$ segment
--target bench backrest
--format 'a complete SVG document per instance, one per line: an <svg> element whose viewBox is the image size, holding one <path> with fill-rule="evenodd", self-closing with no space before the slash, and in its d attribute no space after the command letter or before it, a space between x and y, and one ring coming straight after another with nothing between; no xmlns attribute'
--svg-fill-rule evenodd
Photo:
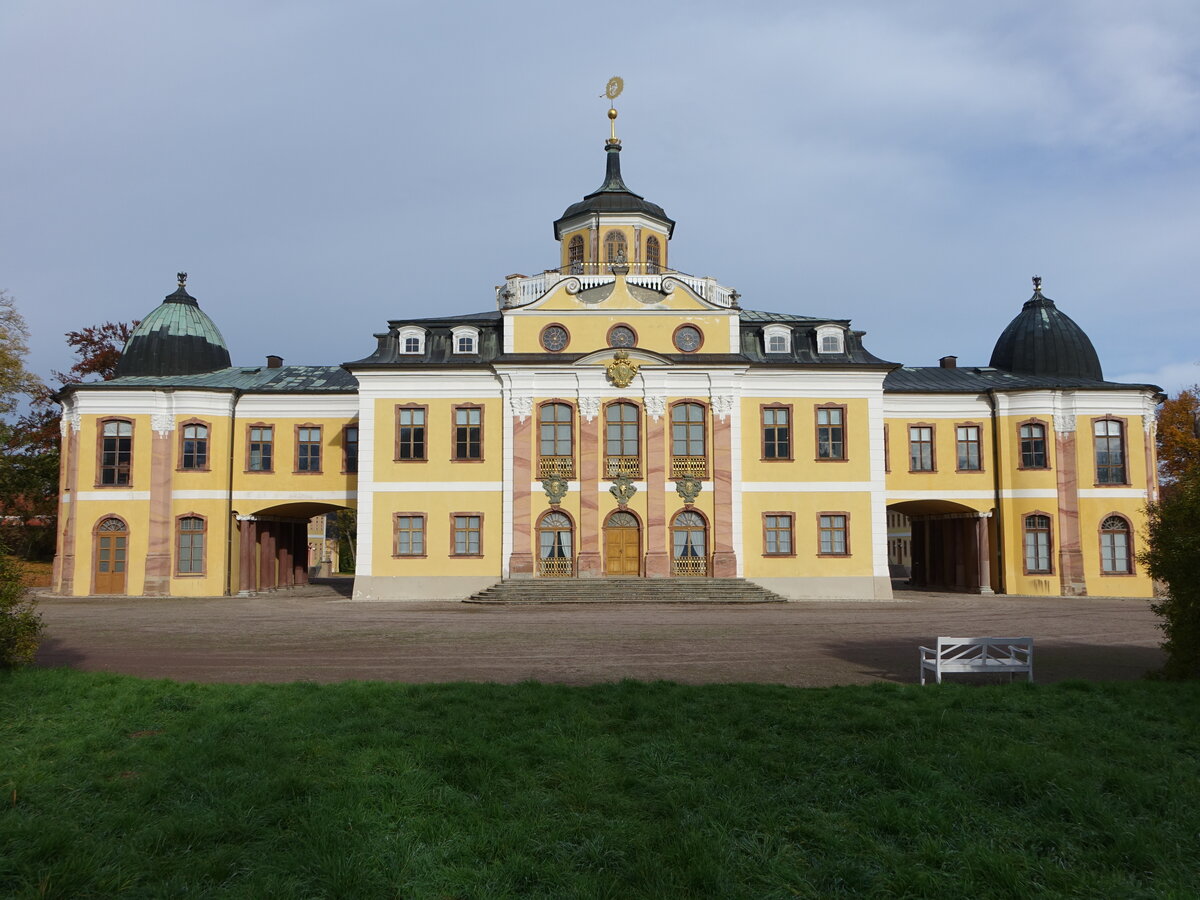
<svg viewBox="0 0 1200 900"><path fill-rule="evenodd" d="M942 660L965 660L1010 657L1013 652L1032 653L1033 637L937 637L937 657Z"/></svg>

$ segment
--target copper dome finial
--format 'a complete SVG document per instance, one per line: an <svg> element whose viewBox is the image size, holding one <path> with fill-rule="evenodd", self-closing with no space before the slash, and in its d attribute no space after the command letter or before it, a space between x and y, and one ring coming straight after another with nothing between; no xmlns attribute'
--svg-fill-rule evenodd
<svg viewBox="0 0 1200 900"><path fill-rule="evenodd" d="M178 285L181 289L185 287L188 276L186 272L178 272L177 275Z"/></svg>
<svg viewBox="0 0 1200 900"><path fill-rule="evenodd" d="M1036 293L1041 293L1042 278L1036 275L1032 277L1034 289Z"/></svg>

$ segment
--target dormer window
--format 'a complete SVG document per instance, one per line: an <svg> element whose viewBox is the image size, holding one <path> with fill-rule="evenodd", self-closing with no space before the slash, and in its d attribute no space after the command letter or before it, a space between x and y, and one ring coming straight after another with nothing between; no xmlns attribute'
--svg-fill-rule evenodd
<svg viewBox="0 0 1200 900"><path fill-rule="evenodd" d="M399 345L401 353L407 355L416 355L424 353L425 345L425 330L415 326L411 326L399 330Z"/></svg>
<svg viewBox="0 0 1200 900"><path fill-rule="evenodd" d="M770 354L785 353L791 353L791 330L788 326L776 325L765 327L764 334L766 352Z"/></svg>
<svg viewBox="0 0 1200 900"><path fill-rule="evenodd" d="M842 329L836 326L823 326L817 330L818 351L822 354L840 354L845 352L844 345L844 333Z"/></svg>
<svg viewBox="0 0 1200 900"><path fill-rule="evenodd" d="M453 353L458 354L474 354L478 353L479 332L477 328L463 326L452 329L452 337Z"/></svg>

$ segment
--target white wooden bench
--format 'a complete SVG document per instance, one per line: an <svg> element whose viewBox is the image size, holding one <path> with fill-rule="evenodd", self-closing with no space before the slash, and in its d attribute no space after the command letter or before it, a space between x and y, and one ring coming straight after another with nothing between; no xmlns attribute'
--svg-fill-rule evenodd
<svg viewBox="0 0 1200 900"><path fill-rule="evenodd" d="M1018 673L1027 673L1029 682L1033 682L1033 637L938 637L936 650L923 646L919 647L920 663L919 667L920 683L925 684L926 671L935 673L937 683L941 683L943 673L988 673L1005 672L1011 675Z"/></svg>

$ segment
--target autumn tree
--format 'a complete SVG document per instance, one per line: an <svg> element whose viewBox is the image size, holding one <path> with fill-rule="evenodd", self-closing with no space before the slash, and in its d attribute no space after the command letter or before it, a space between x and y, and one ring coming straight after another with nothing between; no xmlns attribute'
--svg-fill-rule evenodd
<svg viewBox="0 0 1200 900"><path fill-rule="evenodd" d="M1200 470L1200 437L1197 433L1197 417L1200 413L1200 385L1193 385L1164 401L1159 410L1157 428L1157 445L1160 479L1165 493L1169 494L1186 474Z"/></svg>
<svg viewBox="0 0 1200 900"><path fill-rule="evenodd" d="M116 377L116 371L124 345L139 322L135 320L131 323L107 322L66 333L67 342L76 355L76 361L66 373L56 371L54 375L64 384L80 383L92 380L106 381Z"/></svg>

